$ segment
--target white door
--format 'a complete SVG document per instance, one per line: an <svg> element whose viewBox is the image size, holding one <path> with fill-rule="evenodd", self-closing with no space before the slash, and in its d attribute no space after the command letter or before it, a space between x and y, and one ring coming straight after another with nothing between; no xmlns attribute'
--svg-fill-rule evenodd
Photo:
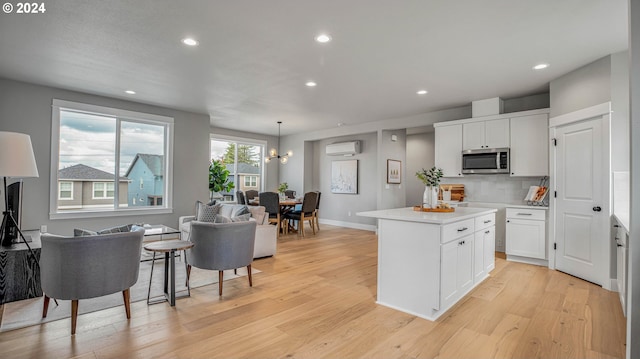
<svg viewBox="0 0 640 359"><path fill-rule="evenodd" d="M557 245L556 256L556 269L600 285L604 284L609 268L605 268L605 246L609 232L607 223L608 207L603 191L603 177L608 175L608 166L603 166L603 155L609 151L603 146L603 118L597 118L557 127L555 137L557 141L555 154L556 166L556 225L555 236Z"/></svg>

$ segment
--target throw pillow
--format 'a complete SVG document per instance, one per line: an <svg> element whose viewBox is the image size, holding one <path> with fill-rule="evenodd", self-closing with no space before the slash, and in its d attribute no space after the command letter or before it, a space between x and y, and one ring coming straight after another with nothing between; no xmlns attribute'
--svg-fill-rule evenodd
<svg viewBox="0 0 640 359"><path fill-rule="evenodd" d="M251 217L251 213L247 213L245 214L233 217L231 217L231 221L234 222L239 222L250 221Z"/></svg>
<svg viewBox="0 0 640 359"><path fill-rule="evenodd" d="M74 229L74 236L85 236L96 235L99 234L95 231L84 229L76 229L78 228Z"/></svg>
<svg viewBox="0 0 640 359"><path fill-rule="evenodd" d="M233 220L229 217L219 214L215 216L214 223L231 223L232 221Z"/></svg>
<svg viewBox="0 0 640 359"><path fill-rule="evenodd" d="M264 223L264 218L266 214L266 208L263 206L252 206L247 209L250 211L252 219L253 218L255 218L259 225Z"/></svg>
<svg viewBox="0 0 640 359"><path fill-rule="evenodd" d="M117 226L108 228L98 231L97 230L97 234L104 234L115 233L130 232L131 228L133 225L132 224L128 224L128 225Z"/></svg>
<svg viewBox="0 0 640 359"><path fill-rule="evenodd" d="M211 222L211 223L215 222L215 216L219 213L220 209L220 204L216 204L212 206L210 206L200 202L198 205L198 210L196 216L197 221L207 222Z"/></svg>

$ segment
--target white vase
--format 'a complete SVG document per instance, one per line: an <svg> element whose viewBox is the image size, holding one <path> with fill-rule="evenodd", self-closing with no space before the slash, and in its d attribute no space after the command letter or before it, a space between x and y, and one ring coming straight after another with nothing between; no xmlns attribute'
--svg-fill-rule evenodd
<svg viewBox="0 0 640 359"><path fill-rule="evenodd" d="M436 208L438 204L438 187L436 186L425 186L425 190L423 194L423 207L428 208Z"/></svg>

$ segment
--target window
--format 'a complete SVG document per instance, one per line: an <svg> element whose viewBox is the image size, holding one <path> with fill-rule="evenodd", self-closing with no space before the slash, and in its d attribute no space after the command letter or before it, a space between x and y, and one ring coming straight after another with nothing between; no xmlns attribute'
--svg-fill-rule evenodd
<svg viewBox="0 0 640 359"><path fill-rule="evenodd" d="M245 176L244 179L244 186L247 187L257 187L257 176Z"/></svg>
<svg viewBox="0 0 640 359"><path fill-rule="evenodd" d="M173 119L168 117L58 100L53 100L52 125L52 160L51 187L58 195L51 198L50 218L72 218L130 214L134 211L139 214L171 213ZM58 200L73 199L73 184L83 187L75 193L74 206L61 205ZM143 182L150 184L144 187Z"/></svg>
<svg viewBox="0 0 640 359"><path fill-rule="evenodd" d="M229 181L234 183L234 189L227 193L222 193L223 197L234 200L236 191L240 190L244 191L245 188L254 189L260 191L264 191L264 151L266 146L266 142L257 140L231 137L216 135L211 135L210 147L211 159L222 160L226 167L230 172Z"/></svg>
<svg viewBox="0 0 640 359"><path fill-rule="evenodd" d="M73 182L59 182L58 195L58 199L61 200L73 200Z"/></svg>
<svg viewBox="0 0 640 359"><path fill-rule="evenodd" d="M93 182L93 199L113 199L115 190L113 182Z"/></svg>

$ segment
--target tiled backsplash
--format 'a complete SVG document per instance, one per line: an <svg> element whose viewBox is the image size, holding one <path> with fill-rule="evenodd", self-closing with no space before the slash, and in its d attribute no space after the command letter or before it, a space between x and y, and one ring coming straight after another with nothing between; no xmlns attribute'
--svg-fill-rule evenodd
<svg viewBox="0 0 640 359"><path fill-rule="evenodd" d="M443 178L440 184L465 184L465 201L478 202L513 203L524 202L524 199L528 192L530 186L540 185L542 177L511 177L507 174L499 174L495 175L470 175L460 178Z"/></svg>

